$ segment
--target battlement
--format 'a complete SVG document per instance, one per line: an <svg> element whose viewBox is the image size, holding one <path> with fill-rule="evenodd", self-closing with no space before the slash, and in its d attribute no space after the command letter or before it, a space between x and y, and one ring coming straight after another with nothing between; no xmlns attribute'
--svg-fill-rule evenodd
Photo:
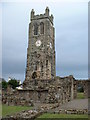
<svg viewBox="0 0 90 120"><path fill-rule="evenodd" d="M49 9L50 8L46 7L45 12L44 14L36 15L35 14L34 8L33 10L32 8L31 15L31 21L34 20L43 19L48 18L51 22L53 25L53 18L54 18L52 14L50 16L49 13Z"/></svg>

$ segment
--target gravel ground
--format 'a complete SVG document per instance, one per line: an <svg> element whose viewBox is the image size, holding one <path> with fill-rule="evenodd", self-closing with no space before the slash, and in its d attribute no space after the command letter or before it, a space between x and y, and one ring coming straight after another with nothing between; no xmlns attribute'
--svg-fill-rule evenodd
<svg viewBox="0 0 90 120"><path fill-rule="evenodd" d="M64 104L57 108L56 109L56 110L61 109L67 109L65 110L70 109L88 109L88 99L76 99L74 100Z"/></svg>

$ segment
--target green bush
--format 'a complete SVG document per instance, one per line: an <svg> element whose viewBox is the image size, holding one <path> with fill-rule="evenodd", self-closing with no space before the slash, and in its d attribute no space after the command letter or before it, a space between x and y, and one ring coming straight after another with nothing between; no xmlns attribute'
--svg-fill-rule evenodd
<svg viewBox="0 0 90 120"><path fill-rule="evenodd" d="M3 89L7 89L8 86L10 86L14 89L19 86L19 82L15 79L8 80L10 81L8 82L3 79L2 80L2 87Z"/></svg>
<svg viewBox="0 0 90 120"><path fill-rule="evenodd" d="M4 80L2 80L2 87L3 89L7 89L8 83Z"/></svg>
<svg viewBox="0 0 90 120"><path fill-rule="evenodd" d="M19 84L17 80L16 79L12 79L8 82L8 86L9 85L14 89L19 86Z"/></svg>
<svg viewBox="0 0 90 120"><path fill-rule="evenodd" d="M83 87L79 87L78 90L78 92L84 92L84 91Z"/></svg>

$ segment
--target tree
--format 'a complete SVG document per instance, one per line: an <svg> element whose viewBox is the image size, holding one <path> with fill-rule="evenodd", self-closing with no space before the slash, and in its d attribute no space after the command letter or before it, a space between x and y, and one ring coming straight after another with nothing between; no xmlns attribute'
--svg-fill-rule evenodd
<svg viewBox="0 0 90 120"><path fill-rule="evenodd" d="M8 84L3 78L2 83L2 87L3 89L7 89Z"/></svg>
<svg viewBox="0 0 90 120"><path fill-rule="evenodd" d="M14 89L19 86L19 82L15 79L11 79L8 83L8 85L9 85Z"/></svg>
<svg viewBox="0 0 90 120"><path fill-rule="evenodd" d="M78 88L78 92L84 92L84 90L83 86L82 86Z"/></svg>

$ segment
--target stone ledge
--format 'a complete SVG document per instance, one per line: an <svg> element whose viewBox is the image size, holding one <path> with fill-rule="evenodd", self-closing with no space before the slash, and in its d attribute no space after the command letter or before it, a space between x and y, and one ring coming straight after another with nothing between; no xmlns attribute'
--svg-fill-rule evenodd
<svg viewBox="0 0 90 120"><path fill-rule="evenodd" d="M78 110L74 109L67 109L69 110L62 109L57 110L59 111L50 112L48 113L61 114L88 114L88 110L86 109L79 110L77 109Z"/></svg>

